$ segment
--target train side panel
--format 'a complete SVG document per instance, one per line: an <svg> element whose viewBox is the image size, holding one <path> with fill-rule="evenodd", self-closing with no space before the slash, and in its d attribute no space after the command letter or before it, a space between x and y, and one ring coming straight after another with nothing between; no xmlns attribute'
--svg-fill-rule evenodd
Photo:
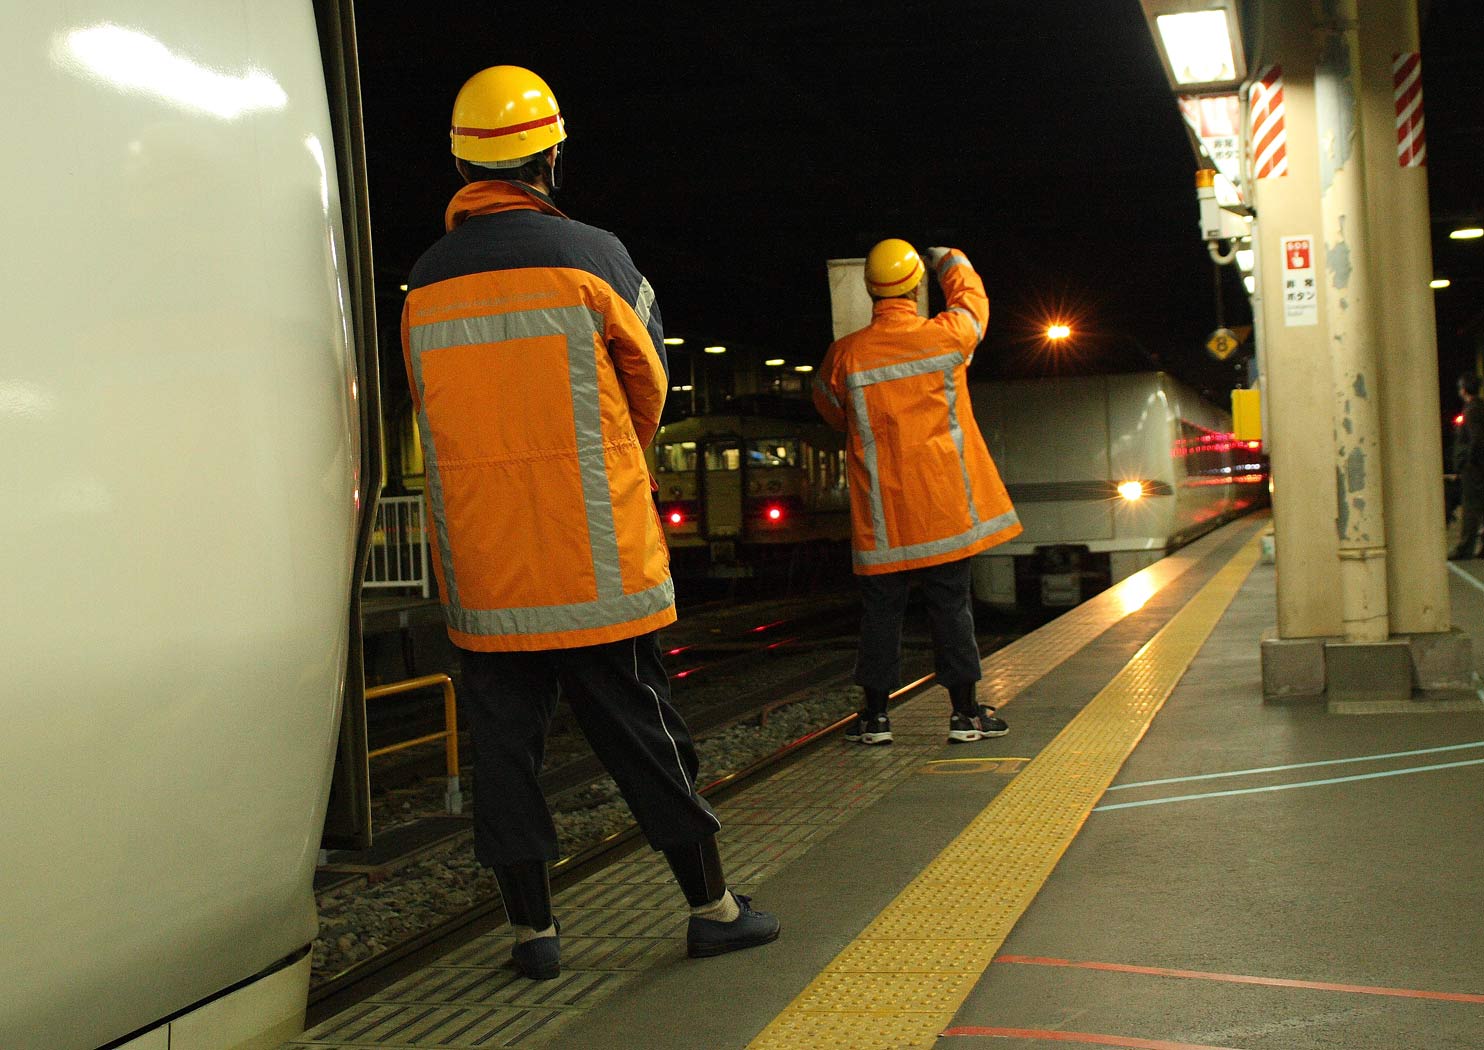
<svg viewBox="0 0 1484 1050"><path fill-rule="evenodd" d="M1123 578L1258 501L1262 470L1260 454L1233 439L1227 416L1165 373L1143 373L977 383L970 388L976 416L1026 529L1019 538L975 558L975 593L982 601L1004 606L1024 604L1031 595L1044 604L1071 605L1094 589Z"/></svg>
<svg viewBox="0 0 1484 1050"><path fill-rule="evenodd" d="M0 877L0 1040L8 1050L72 1050L111 1042L249 979L305 947L316 931L311 881L327 795L343 672L355 524L357 443L342 230L321 55L312 5L284 0L77 0L61 5L11 5L0 47L0 92L8 97L0 278L6 291L6 350L0 357L0 438L8 452L0 547L6 551L0 787L6 810ZM302 1008L309 967L301 962L273 994L285 1034Z"/></svg>

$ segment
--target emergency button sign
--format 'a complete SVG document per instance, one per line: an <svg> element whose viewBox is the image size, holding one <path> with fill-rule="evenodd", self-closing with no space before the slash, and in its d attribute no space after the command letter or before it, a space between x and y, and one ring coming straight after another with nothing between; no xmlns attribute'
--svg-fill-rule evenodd
<svg viewBox="0 0 1484 1050"><path fill-rule="evenodd" d="M1313 255L1314 240L1310 235L1281 238L1283 260L1284 288L1284 326L1313 326L1318 324L1317 291Z"/></svg>

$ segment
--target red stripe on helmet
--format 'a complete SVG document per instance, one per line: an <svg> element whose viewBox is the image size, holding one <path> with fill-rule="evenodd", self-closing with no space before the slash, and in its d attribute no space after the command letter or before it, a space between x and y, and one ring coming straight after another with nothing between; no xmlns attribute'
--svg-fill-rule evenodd
<svg viewBox="0 0 1484 1050"><path fill-rule="evenodd" d="M454 126L451 134L483 139L499 137L539 128L558 123L560 119L560 113L549 117L498 129L475 128Z"/></svg>
<svg viewBox="0 0 1484 1050"><path fill-rule="evenodd" d="M917 264L909 275L894 281L886 282L873 281L872 284L879 288L890 288L918 278L922 267L920 257Z"/></svg>

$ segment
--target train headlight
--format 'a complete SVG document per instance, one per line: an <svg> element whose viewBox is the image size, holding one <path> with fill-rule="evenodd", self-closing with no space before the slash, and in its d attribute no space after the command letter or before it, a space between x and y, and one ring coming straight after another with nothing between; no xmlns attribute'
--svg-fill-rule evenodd
<svg viewBox="0 0 1484 1050"><path fill-rule="evenodd" d="M1144 495L1144 488L1142 482L1134 480L1118 483L1117 490L1119 496L1128 501L1135 501L1141 499Z"/></svg>

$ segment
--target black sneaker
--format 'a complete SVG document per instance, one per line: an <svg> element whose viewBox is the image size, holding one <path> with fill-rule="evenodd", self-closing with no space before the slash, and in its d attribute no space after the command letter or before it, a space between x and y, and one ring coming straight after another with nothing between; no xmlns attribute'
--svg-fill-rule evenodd
<svg viewBox="0 0 1484 1050"><path fill-rule="evenodd" d="M979 716L972 717L956 712L951 715L948 743L959 743L970 742L1007 735L1009 731L1008 723L994 716L995 709L984 705L979 705Z"/></svg>
<svg viewBox="0 0 1484 1050"><path fill-rule="evenodd" d="M883 714L873 716L861 711L847 729L845 735L847 741L869 745L890 744L893 739L889 717Z"/></svg>
<svg viewBox="0 0 1484 1050"><path fill-rule="evenodd" d="M771 914L753 910L750 906L750 897L738 894L732 894L739 907L740 915L730 923L691 916L687 932L688 954L691 958L711 957L772 942L778 938L781 923Z"/></svg>
<svg viewBox="0 0 1484 1050"><path fill-rule="evenodd" d="M557 935L540 937L517 943L512 947L511 958L515 968L521 975L533 980L551 980L560 975L560 943L559 939L560 923L556 922Z"/></svg>

